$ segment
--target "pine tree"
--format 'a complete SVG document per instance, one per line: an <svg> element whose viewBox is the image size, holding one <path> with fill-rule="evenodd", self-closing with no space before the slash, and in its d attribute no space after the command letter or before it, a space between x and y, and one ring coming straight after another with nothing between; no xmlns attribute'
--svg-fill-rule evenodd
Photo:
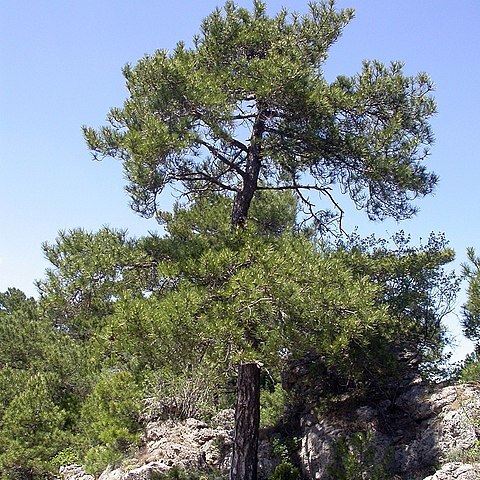
<svg viewBox="0 0 480 480"><path fill-rule="evenodd" d="M322 66L332 45L353 16L352 9L337 11L334 2L312 3L307 15L290 15L284 10L272 18L268 17L265 3L255 0L252 13L228 1L223 10L217 9L204 20L191 48L180 42L171 54L163 49L143 58L133 67L127 65L124 70L129 96L123 107L112 109L108 116L109 125L98 130L84 128L85 137L96 158L107 156L119 158L123 163L134 210L145 216L162 216L160 197L167 186L180 187L186 196L209 192L226 192L232 197L231 224L233 228L245 227L255 193L265 190L291 190L303 203L306 213L320 229L333 229L336 222L340 227L343 214L336 191L345 192L358 208L364 209L371 219L394 218L398 220L411 217L416 211L410 200L431 193L438 179L422 165L433 139L428 121L436 108L430 93L433 85L427 75L404 76L400 62L386 66L376 61L365 62L360 73L352 77L340 76L331 84L323 77ZM253 453L243 466L234 452L232 479L241 478L256 479L255 459ZM257 425L250 432L235 431L240 445L257 444ZM245 417L237 419L239 424L258 417L258 412L244 411ZM315 192L326 204L316 208L308 192Z"/></svg>

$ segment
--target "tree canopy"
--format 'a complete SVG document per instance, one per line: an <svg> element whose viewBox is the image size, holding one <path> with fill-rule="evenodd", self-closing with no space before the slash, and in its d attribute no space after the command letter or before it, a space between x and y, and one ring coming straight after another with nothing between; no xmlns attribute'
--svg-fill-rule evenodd
<svg viewBox="0 0 480 480"><path fill-rule="evenodd" d="M467 297L466 301L462 307L462 322L463 332L466 337L474 343L474 351L467 356L458 369L459 378L463 381L470 382L478 382L480 375L480 260L474 248L470 247L467 250L468 263L462 264L462 269L463 279L468 281L467 290Z"/></svg>
<svg viewBox="0 0 480 480"><path fill-rule="evenodd" d="M469 262L463 266L463 275L468 279L467 300L463 308L463 324L465 336L476 343L477 350L480 340L480 259L476 254L474 249L472 247L467 251Z"/></svg>
<svg viewBox="0 0 480 480"><path fill-rule="evenodd" d="M334 1L310 4L307 15L290 14L285 10L270 18L262 1L255 0L252 12L228 2L205 19L191 47L179 42L174 51L160 50L141 59L135 66L127 65L123 70L129 95L122 108L110 109L108 125L97 130L84 127L84 134L95 158L116 157L123 162L133 208L145 216L162 215L160 195L167 185L180 188L184 195L209 191L226 191L233 197L232 224L244 225L253 195L260 190L291 190L301 199L308 213L324 229L343 216L338 191L348 194L358 208L365 209L371 219L394 218L403 220L416 212L411 200L432 191L438 179L422 165L433 139L428 119L436 110L430 93L433 87L428 75L404 76L400 62L386 66L376 61L365 62L360 73L352 77L340 76L330 84L324 77L322 67L332 46L353 16L353 9L336 10ZM314 190L325 200L317 207L307 194Z"/></svg>

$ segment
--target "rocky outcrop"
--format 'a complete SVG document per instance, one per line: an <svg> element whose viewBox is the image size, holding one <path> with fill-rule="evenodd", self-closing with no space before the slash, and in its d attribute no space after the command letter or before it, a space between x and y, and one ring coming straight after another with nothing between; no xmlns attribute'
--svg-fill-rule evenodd
<svg viewBox="0 0 480 480"><path fill-rule="evenodd" d="M469 385L432 388L419 384L409 389L393 402L385 401L375 405L362 406L353 410L347 408L343 411L319 419L312 415L302 418L302 443L300 453L301 466L306 477L318 480L326 480L332 478L332 469L341 468L339 456L339 445L346 445L352 456L364 457L368 451L375 465L382 465L400 478L421 478L421 473L431 471L433 466L444 463L449 457L473 447L477 441L477 433L474 419L480 417L480 393L477 388ZM432 479L448 478L435 475ZM362 435L359 444L359 431Z"/></svg>
<svg viewBox="0 0 480 480"><path fill-rule="evenodd" d="M155 421L148 424L143 436L141 449L134 459L128 463L128 468L109 469L102 474L99 480L145 480L150 479L153 473L163 473L175 466L181 469L190 470L207 470L211 469L222 470L228 469L229 455L231 447L231 433L233 422L233 411L225 411L209 425L196 419L189 419L183 422L177 422L170 420L159 422Z"/></svg>
<svg viewBox="0 0 480 480"><path fill-rule="evenodd" d="M464 480L480 478L480 464L446 463L477 445L478 423L480 416L480 390L472 385L433 387L417 384L406 390L393 401L383 401L360 406L347 400L331 413L321 417L311 414L302 417L298 459L305 479L328 480L339 478L335 473L344 468L345 456L349 456L350 466L358 462L358 468L367 470L377 468L377 478L441 480L453 479ZM154 472L163 473L173 466L189 470L228 470L232 446L233 411L224 411L209 424L193 419L182 422L166 421L149 423L145 431L141 448L136 456L120 468L106 470L98 480L149 480ZM272 455L271 438L264 434L259 445L259 478L269 478L278 462ZM61 473L64 480L94 480L77 466L63 467ZM378 475L382 468L389 474L384 477ZM435 473L435 465L444 465Z"/></svg>
<svg viewBox="0 0 480 480"><path fill-rule="evenodd" d="M480 477L480 464L464 464L457 462L445 464L441 469L437 471L434 475L426 477L424 480L478 480Z"/></svg>
<svg viewBox="0 0 480 480"><path fill-rule="evenodd" d="M210 424L194 419L188 419L184 421L153 421L148 423L142 439L142 446L135 458L131 459L119 468L109 468L102 473L98 480L148 480L156 473L163 474L174 466L184 470L203 471L215 470L227 473L230 465L233 423L234 414L233 410L224 410L214 418ZM271 475L276 464L272 459L270 442L264 438L259 441L259 478L267 478ZM64 480L94 480L93 477L87 478L72 476L81 474L78 466L67 466L61 473Z"/></svg>
<svg viewBox="0 0 480 480"><path fill-rule="evenodd" d="M61 466L59 472L62 479L67 480L94 480L93 476L85 472L82 466L74 464L69 465Z"/></svg>

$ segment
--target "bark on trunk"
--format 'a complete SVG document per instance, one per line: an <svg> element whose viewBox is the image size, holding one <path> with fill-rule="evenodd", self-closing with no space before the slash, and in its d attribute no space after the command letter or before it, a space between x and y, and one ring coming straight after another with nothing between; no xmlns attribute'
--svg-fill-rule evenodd
<svg viewBox="0 0 480 480"><path fill-rule="evenodd" d="M246 363L239 365L239 369L237 385L237 399L235 415L235 427L233 443L232 465L230 471L230 480L257 480L257 457L260 415L260 368L257 363Z"/></svg>
<svg viewBox="0 0 480 480"><path fill-rule="evenodd" d="M233 227L244 227L252 199L258 186L259 175L261 168L261 147L262 139L265 129L265 119L263 114L260 110L252 129L252 133L246 161L246 169L243 178L243 183L242 190L235 196L231 221Z"/></svg>
<svg viewBox="0 0 480 480"><path fill-rule="evenodd" d="M255 363L239 364L239 371L237 383L237 400L235 416L235 424L233 444L232 463L230 471L230 480L257 480L257 458L260 412L260 367ZM258 106L258 114L253 126L246 161L246 167L243 177L243 185L241 191L235 196L231 222L233 227L244 227L252 199L258 186L258 181L261 168L261 153L262 139L265 129L265 117L260 106Z"/></svg>

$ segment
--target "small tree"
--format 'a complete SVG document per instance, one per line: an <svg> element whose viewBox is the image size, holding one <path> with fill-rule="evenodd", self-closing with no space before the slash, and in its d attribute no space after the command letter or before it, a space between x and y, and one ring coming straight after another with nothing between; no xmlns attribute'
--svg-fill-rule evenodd
<svg viewBox="0 0 480 480"><path fill-rule="evenodd" d="M43 374L32 374L21 392L13 399L4 412L0 429L0 473L3 478L37 478L48 473L51 468L50 462L56 453L68 444L64 427L67 416L66 412L53 402L48 383Z"/></svg>
<svg viewBox="0 0 480 480"><path fill-rule="evenodd" d="M467 251L468 258L471 263L463 265L463 275L467 278L469 283L467 292L468 296L467 301L463 308L463 324L465 336L476 343L477 350L480 340L480 259L476 254L473 248L469 248Z"/></svg>
<svg viewBox="0 0 480 480"><path fill-rule="evenodd" d="M16 289L12 288L0 294L0 478L35 478L46 475L55 468L53 457L71 444L78 414L78 406L87 387L84 353L64 332L54 327L47 317L42 315L36 301Z"/></svg>
<svg viewBox="0 0 480 480"><path fill-rule="evenodd" d="M371 219L394 218L398 220L408 218L416 212L410 201L432 191L438 179L421 164L427 155L432 136L428 120L436 109L431 95L432 85L427 75L404 76L401 63L393 63L388 67L378 62L365 62L360 73L352 77L339 76L332 84L323 78L322 67L330 48L353 17L353 9L336 11L334 1L310 4L309 13L303 16L282 11L273 18L267 16L265 3L254 0L252 13L228 1L223 10L217 9L204 20L191 48L180 42L171 54L163 49L141 59L135 67L127 65L124 70L129 96L122 108L113 108L108 115L109 125L98 130L84 128L85 138L96 159L106 156L119 158L123 162L133 209L145 216L162 215L159 196L168 185L180 188L187 197L213 191L225 192L233 197L231 224L233 228L245 226L253 196L261 190L290 190L303 202L307 216L321 229L332 229L336 221L340 228L343 213L337 191L347 194L358 208L364 209ZM236 429L232 477L254 479L256 475L255 455L250 455L241 466L238 445L251 452L256 451L258 423L249 432ZM249 418L258 418L258 412L242 409L237 407L237 425L247 424ZM317 209L307 194L316 191L328 204ZM239 392L247 388L239 385Z"/></svg>
<svg viewBox="0 0 480 480"><path fill-rule="evenodd" d="M468 355L462 366L460 373L461 380L466 381L478 381L480 377L480 259L473 248L471 247L467 249L467 254L469 262L462 265L463 269L463 277L468 280L467 295L467 300L463 307L462 323L464 335L474 343L475 346L473 354Z"/></svg>

